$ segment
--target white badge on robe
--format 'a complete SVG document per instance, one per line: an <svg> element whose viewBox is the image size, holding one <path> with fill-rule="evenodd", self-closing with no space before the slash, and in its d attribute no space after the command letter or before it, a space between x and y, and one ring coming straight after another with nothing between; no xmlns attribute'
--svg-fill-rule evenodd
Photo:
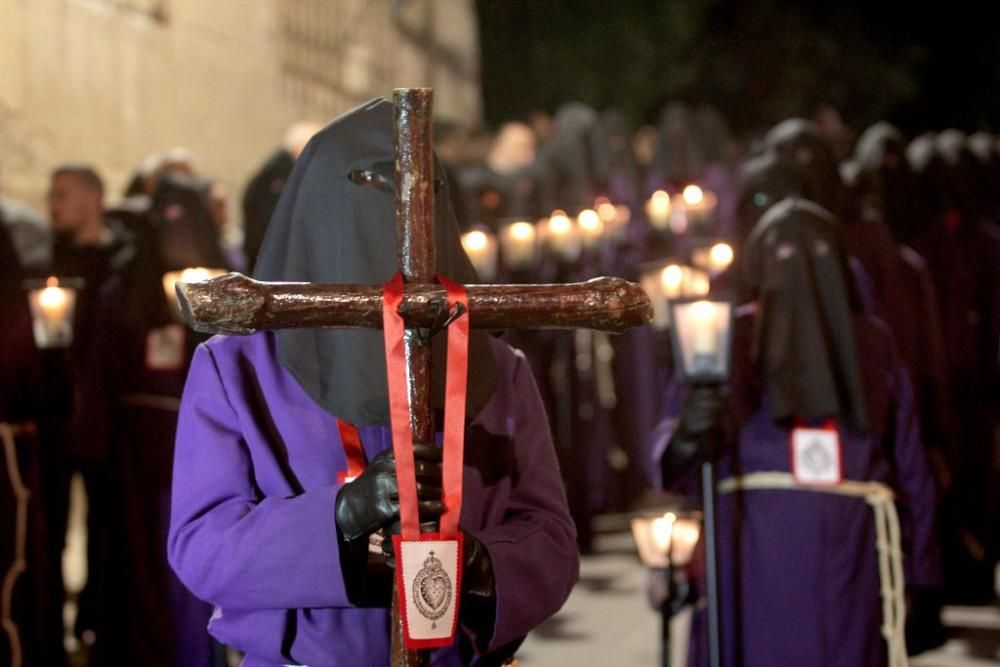
<svg viewBox="0 0 1000 667"><path fill-rule="evenodd" d="M184 366L186 347L186 332L183 325L174 323L149 331L146 341L146 366L148 370L163 371L170 371L179 370Z"/></svg>
<svg viewBox="0 0 1000 667"><path fill-rule="evenodd" d="M440 539L438 534L423 534L420 540L402 540L398 535L394 536L397 561L397 577L402 599L401 607L405 632L405 642L408 648L427 648L452 645L457 627L459 599L461 588L461 548L459 539Z"/></svg>
<svg viewBox="0 0 1000 667"><path fill-rule="evenodd" d="M831 422L821 427L795 427L791 435L791 453L793 477L800 485L835 485L840 483L843 477L842 458L840 439L835 425Z"/></svg>

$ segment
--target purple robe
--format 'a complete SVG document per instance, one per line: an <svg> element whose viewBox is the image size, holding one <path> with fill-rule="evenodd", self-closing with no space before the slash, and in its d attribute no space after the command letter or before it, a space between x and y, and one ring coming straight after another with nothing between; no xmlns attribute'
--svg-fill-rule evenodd
<svg viewBox="0 0 1000 667"><path fill-rule="evenodd" d="M261 333L247 337L216 337L197 350L184 393L176 443L169 558L182 581L199 597L217 606L207 630L219 640L245 653L246 667L293 663L315 665L373 665L389 663L390 637L389 610L382 608L358 608L349 603L340 565L334 513L338 472L347 468L334 417L315 404L277 360L274 334ZM496 582L496 620L492 637L472 637L472 628L462 623L454 646L433 651L432 664L462 664L475 660L471 639L493 650L518 640L560 608L577 579L579 563L574 533L543 407L523 355L493 339L498 381L495 394L467 428L462 528L482 541L491 556ZM369 460L392 444L389 427L361 427L360 437Z"/></svg>
<svg viewBox="0 0 1000 667"><path fill-rule="evenodd" d="M863 498L785 489L743 491L718 496L718 541L721 635L724 665L793 665L861 667L885 665L887 644L880 633L881 606L873 511ZM887 326L874 318L860 317L856 321L861 365L864 372L874 435L862 435L840 424L844 480L883 482L896 492L902 528L906 585L929 586L940 584L939 559L935 534L935 491L916 421L909 378L896 353ZM732 383L732 412L738 416L738 445L721 458L717 467L719 480L755 472L790 472L789 430L774 424L766 395L755 401L748 381ZM683 400L684 387L674 382L666 395L665 418L653 433L651 445L657 461L669 444ZM734 375L747 368L752 321L745 315L737 321L734 344ZM692 665L707 665L705 616L698 613L692 630ZM687 479L687 491L697 488L695 480Z"/></svg>
<svg viewBox="0 0 1000 667"><path fill-rule="evenodd" d="M101 533L88 531L88 557L102 563L92 584L95 596L97 641L93 650L95 664L129 664L171 667L211 667L219 664L221 648L202 632L212 608L189 593L170 568L166 558L174 439L180 398L198 334L177 323L155 328L156 316L143 323L127 317L128 303L136 298L129 285L116 277L101 295L86 379L86 398L79 413L81 430L86 428L94 443L104 443L91 449L109 464L101 476L102 494L89 494L89 511L102 513ZM156 345L158 332L172 332L167 344ZM145 307L156 314L156 302Z"/></svg>

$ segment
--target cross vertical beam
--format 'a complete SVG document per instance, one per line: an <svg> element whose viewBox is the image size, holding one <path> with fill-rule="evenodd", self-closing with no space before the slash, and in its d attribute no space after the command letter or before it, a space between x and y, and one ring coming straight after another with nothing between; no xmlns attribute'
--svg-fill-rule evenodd
<svg viewBox="0 0 1000 667"><path fill-rule="evenodd" d="M433 90L428 88L395 89L393 94L396 132L395 151L397 264L408 284L429 284L434 282L436 265L435 238L434 166L432 144L432 114ZM410 404L410 416L414 442L431 443L434 437L433 411L431 404L431 348L428 340L415 328L406 328L404 346L407 365L406 378ZM392 667L413 667L429 663L429 651L407 651L403 644L403 624L399 606L399 593L394 586L392 620Z"/></svg>

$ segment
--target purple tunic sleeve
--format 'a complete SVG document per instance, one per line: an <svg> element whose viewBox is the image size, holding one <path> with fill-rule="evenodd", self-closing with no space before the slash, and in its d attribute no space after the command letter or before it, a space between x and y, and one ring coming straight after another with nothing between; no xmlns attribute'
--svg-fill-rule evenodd
<svg viewBox="0 0 1000 667"><path fill-rule="evenodd" d="M331 486L306 491L294 497L262 497L255 485L251 458L210 347L200 346L194 358L182 399L175 453L174 482L168 552L170 563L184 584L199 598L227 609L278 609L349 606L341 573L333 509L337 487Z"/></svg>
<svg viewBox="0 0 1000 667"><path fill-rule="evenodd" d="M896 353L891 382L895 402L894 445L893 450L899 496L898 502L903 520L909 524L907 532L910 539L905 575L909 585L924 586L939 586L941 582L939 547L936 538L936 488L929 466L914 407L914 397L909 375Z"/></svg>
<svg viewBox="0 0 1000 667"><path fill-rule="evenodd" d="M579 560L573 523L570 517L549 428L539 393L524 356L518 353L513 371L514 411L513 435L517 457L517 475L505 507L503 523L470 532L484 544L491 557L496 584L496 624L489 646L493 650L525 635L557 611L566 600L579 575Z"/></svg>

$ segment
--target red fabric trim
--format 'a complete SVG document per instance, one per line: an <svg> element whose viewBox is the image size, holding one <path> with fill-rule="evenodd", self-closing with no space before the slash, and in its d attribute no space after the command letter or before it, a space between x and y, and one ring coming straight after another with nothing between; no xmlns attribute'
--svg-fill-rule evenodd
<svg viewBox="0 0 1000 667"><path fill-rule="evenodd" d="M347 461L347 470L338 472L338 479L342 485L348 479L355 479L366 469L367 461L358 430L355 426L337 418L337 428Z"/></svg>

